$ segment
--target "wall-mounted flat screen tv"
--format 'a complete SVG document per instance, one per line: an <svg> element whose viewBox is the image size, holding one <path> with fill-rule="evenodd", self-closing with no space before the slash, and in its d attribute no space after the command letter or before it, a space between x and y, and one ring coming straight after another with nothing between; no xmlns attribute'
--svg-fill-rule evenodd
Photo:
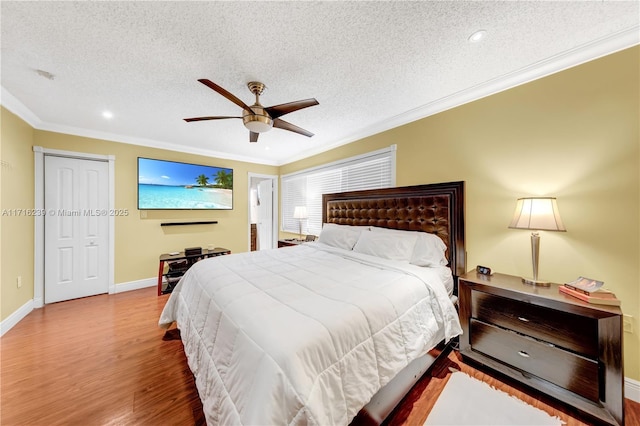
<svg viewBox="0 0 640 426"><path fill-rule="evenodd" d="M233 170L229 168L217 167L138 157L138 209L142 210L149 209L194 210L200 209L213 210L229 210L233 208Z"/></svg>

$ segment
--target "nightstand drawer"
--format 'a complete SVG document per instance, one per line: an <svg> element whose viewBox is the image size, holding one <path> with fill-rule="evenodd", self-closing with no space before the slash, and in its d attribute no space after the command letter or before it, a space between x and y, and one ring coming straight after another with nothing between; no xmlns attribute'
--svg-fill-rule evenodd
<svg viewBox="0 0 640 426"><path fill-rule="evenodd" d="M504 327L535 338L549 342L594 359L598 358L598 328L596 319L547 308L495 295L473 290L471 295L472 299L472 317L482 321Z"/></svg>
<svg viewBox="0 0 640 426"><path fill-rule="evenodd" d="M471 345L473 350L481 352L523 371L525 378L529 374L534 375L571 391L595 402L599 402L599 388L598 362L577 355L550 345L495 326L471 319L470 330Z"/></svg>

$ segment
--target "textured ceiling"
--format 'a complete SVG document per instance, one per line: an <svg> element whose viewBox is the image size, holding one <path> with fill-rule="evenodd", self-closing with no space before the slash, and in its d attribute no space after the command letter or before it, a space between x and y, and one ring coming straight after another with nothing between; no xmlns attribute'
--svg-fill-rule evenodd
<svg viewBox="0 0 640 426"><path fill-rule="evenodd" d="M503 2L460 1L382 2L344 1L322 2L110 2L0 2L1 25L1 67L2 103L37 128L181 151L278 165L323 151L638 43L639 1ZM207 77L250 105L254 100L245 83L257 79L268 86L260 101L266 106L315 97L321 105L287 114L283 119L316 134L310 138L276 128L261 135L258 144L251 144L240 119L185 123L182 118L209 115L240 115L240 108L196 80ZM480 28L488 32L481 43L470 43L467 37ZM104 109L115 115L109 121L101 116Z"/></svg>

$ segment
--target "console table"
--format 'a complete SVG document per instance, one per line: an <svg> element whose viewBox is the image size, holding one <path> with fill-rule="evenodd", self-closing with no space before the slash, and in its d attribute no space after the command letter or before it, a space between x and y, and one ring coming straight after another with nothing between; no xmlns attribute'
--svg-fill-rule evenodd
<svg viewBox="0 0 640 426"><path fill-rule="evenodd" d="M159 260L157 291L158 296L171 292L179 280L190 267L198 261L207 258L230 254L230 250L218 247L211 250L203 249L201 253L190 255L185 255L184 251L177 254L172 254L166 253L160 255ZM171 266L167 272L164 271L166 262ZM163 290L163 281L166 281L166 286Z"/></svg>

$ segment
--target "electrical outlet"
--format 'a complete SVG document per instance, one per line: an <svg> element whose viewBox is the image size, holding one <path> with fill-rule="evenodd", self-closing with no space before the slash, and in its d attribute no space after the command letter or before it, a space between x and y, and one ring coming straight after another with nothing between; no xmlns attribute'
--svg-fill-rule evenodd
<svg viewBox="0 0 640 426"><path fill-rule="evenodd" d="M23 277L19 276L17 278L17 288L21 288L22 286L22 278Z"/></svg>
<svg viewBox="0 0 640 426"><path fill-rule="evenodd" d="M623 331L629 333L633 333L633 317L630 315L623 315Z"/></svg>

